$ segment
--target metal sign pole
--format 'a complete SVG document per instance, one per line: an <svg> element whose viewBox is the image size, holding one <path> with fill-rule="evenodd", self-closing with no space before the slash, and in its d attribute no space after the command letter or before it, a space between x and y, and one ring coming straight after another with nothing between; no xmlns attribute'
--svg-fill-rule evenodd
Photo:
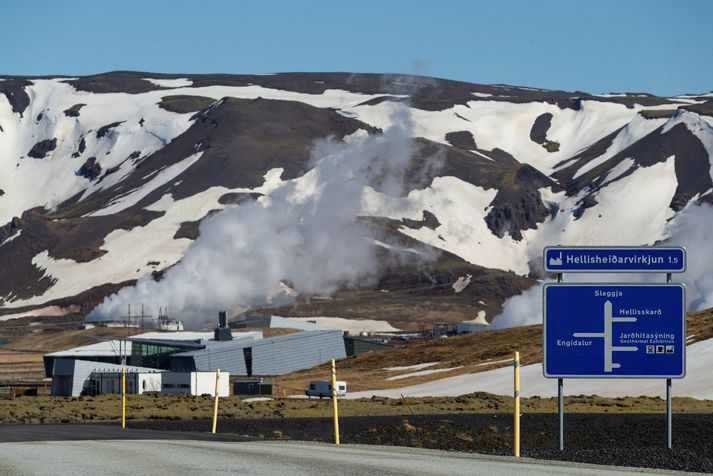
<svg viewBox="0 0 713 476"><path fill-rule="evenodd" d="M563 423L564 417L564 409L563 378L558 378L558 408L559 430L559 448L561 452L564 448L564 427ZM557 282L562 284L563 280L563 274L558 272L557 277Z"/></svg>
<svg viewBox="0 0 713 476"><path fill-rule="evenodd" d="M519 352L516 350L514 358L514 447L514 456L519 459L520 456L520 361Z"/></svg>
<svg viewBox="0 0 713 476"><path fill-rule="evenodd" d="M672 379L668 378L670 379L666 379L666 401L667 423L667 448L670 449L672 448L672 406L671 402L672 384ZM672 273L667 273L666 278L666 283L671 283L672 279Z"/></svg>
<svg viewBox="0 0 713 476"><path fill-rule="evenodd" d="M563 379L558 377L558 404L559 426L559 449L562 450L564 449L564 430L563 421L564 417L563 392Z"/></svg>
<svg viewBox="0 0 713 476"><path fill-rule="evenodd" d="M671 401L672 379L666 379L666 400L667 422L667 448L670 449L672 448L672 410Z"/></svg>

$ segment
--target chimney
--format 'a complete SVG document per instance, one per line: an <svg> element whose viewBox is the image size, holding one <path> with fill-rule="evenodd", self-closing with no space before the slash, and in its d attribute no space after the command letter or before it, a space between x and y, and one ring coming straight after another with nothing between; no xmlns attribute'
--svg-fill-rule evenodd
<svg viewBox="0 0 713 476"><path fill-rule="evenodd" d="M219 328L223 328L227 327L227 322L226 311L220 311L219 314Z"/></svg>
<svg viewBox="0 0 713 476"><path fill-rule="evenodd" d="M217 341L227 341L232 340L232 334L230 329L227 325L226 311L219 311L219 322L218 326L214 331L214 339Z"/></svg>

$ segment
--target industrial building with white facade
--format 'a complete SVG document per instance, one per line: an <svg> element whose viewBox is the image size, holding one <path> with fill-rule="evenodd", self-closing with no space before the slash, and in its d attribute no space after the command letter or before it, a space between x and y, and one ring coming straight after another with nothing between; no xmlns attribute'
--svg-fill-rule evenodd
<svg viewBox="0 0 713 476"><path fill-rule="evenodd" d="M220 368L221 374L219 395L229 395L228 377L272 377L319 365L332 359L341 359L347 357L342 331L333 329L310 330L267 338L259 331L231 332L222 313L219 326L212 332L151 332L122 339L117 339L44 355L45 376L52 379L52 396L77 396L85 394L115 393L119 391L118 383L123 365L127 378L127 393L142 393L156 391L167 393L213 394L215 390L215 371Z"/></svg>

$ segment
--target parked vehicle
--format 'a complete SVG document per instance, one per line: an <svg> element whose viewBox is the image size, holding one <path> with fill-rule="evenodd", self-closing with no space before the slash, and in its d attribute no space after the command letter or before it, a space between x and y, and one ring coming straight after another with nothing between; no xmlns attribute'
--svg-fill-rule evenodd
<svg viewBox="0 0 713 476"><path fill-rule="evenodd" d="M304 394L310 398L314 396L320 398L332 396L332 388L330 380L319 380L317 381L311 381L308 388ZM337 381L337 397L346 397L346 381Z"/></svg>

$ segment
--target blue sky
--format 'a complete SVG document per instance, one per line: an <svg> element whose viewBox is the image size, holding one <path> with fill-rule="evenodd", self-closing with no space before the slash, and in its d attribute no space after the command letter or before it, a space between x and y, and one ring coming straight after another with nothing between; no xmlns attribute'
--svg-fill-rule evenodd
<svg viewBox="0 0 713 476"><path fill-rule="evenodd" d="M479 83L496 83L593 92L643 91L663 95L713 91L713 1L707 0L566 0L420 1L416 0L300 1L184 1L180 0L112 1L4 1L0 13L0 75L89 74L114 70L135 70L174 73L253 73L295 71L329 71L415 73Z"/></svg>

